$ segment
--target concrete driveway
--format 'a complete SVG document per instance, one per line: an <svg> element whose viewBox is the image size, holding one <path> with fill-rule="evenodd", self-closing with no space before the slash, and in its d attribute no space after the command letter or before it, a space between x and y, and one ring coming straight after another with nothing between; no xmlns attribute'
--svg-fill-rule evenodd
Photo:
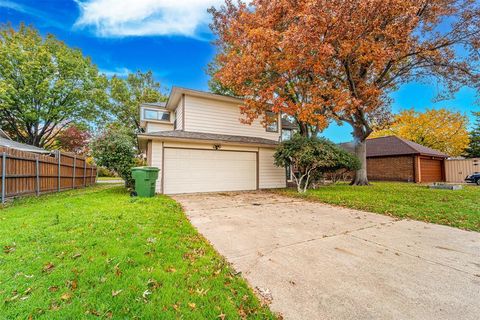
<svg viewBox="0 0 480 320"><path fill-rule="evenodd" d="M174 196L184 207L192 223L234 266L264 298L271 301L271 309L282 314L287 319L480 319L480 233L464 231L448 227L407 220L399 220L385 216L347 209L285 197L266 192L249 192L245 193L230 193L183 195Z"/></svg>

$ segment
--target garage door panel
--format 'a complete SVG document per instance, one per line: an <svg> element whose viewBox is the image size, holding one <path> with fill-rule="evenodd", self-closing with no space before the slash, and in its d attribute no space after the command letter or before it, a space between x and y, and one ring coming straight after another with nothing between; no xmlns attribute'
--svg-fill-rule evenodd
<svg viewBox="0 0 480 320"><path fill-rule="evenodd" d="M164 158L164 194L203 192L228 191L253 190L256 189L256 153L250 152L222 151L166 148Z"/></svg>
<svg viewBox="0 0 480 320"><path fill-rule="evenodd" d="M427 159L422 159L421 157L420 161L421 171L421 181L424 182L438 182L443 181L442 169L443 163L441 160Z"/></svg>

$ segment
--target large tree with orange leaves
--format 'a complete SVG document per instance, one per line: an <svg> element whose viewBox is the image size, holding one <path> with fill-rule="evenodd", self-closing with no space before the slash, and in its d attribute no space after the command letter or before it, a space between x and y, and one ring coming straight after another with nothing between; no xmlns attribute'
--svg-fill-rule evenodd
<svg viewBox="0 0 480 320"><path fill-rule="evenodd" d="M318 129L327 126L330 120L341 121L351 124L356 145L356 153L362 164L352 184L368 185L366 166L366 139L372 131L372 127L383 121L388 114L390 104L389 93L403 83L417 79L434 80L444 89L440 96L446 97L464 85L478 87L480 80L478 70L480 39L480 6L477 1L463 0L254 0L249 4L227 0L223 7L209 9L213 16L212 28L218 37L217 43L219 52L215 59L217 66L214 76L214 80L246 100L242 108L247 123L259 117L267 121L264 116L267 110L285 113L296 118L302 135L312 134L309 125Z"/></svg>

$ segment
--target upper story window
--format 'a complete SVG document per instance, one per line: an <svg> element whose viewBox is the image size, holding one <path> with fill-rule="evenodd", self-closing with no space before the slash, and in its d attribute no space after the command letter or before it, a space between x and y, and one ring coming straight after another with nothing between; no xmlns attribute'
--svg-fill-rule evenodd
<svg viewBox="0 0 480 320"><path fill-rule="evenodd" d="M278 132L279 128L278 123L278 117L276 113L269 111L267 111L266 114L266 120L267 124L266 129L267 132Z"/></svg>
<svg viewBox="0 0 480 320"><path fill-rule="evenodd" d="M293 135L293 130L289 129L282 129L281 140L282 141L287 141L291 139Z"/></svg>
<svg viewBox="0 0 480 320"><path fill-rule="evenodd" d="M168 111L158 110L148 109L144 109L144 119L147 120L155 120L166 121L170 121L170 114Z"/></svg>

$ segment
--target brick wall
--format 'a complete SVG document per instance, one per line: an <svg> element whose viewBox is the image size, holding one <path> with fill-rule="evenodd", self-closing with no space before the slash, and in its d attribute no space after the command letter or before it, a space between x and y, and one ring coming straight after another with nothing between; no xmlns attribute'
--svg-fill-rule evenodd
<svg viewBox="0 0 480 320"><path fill-rule="evenodd" d="M414 156L399 156L395 157L389 157L367 158L367 165L368 179L371 180L402 181L408 181L413 182L415 181L414 174Z"/></svg>

